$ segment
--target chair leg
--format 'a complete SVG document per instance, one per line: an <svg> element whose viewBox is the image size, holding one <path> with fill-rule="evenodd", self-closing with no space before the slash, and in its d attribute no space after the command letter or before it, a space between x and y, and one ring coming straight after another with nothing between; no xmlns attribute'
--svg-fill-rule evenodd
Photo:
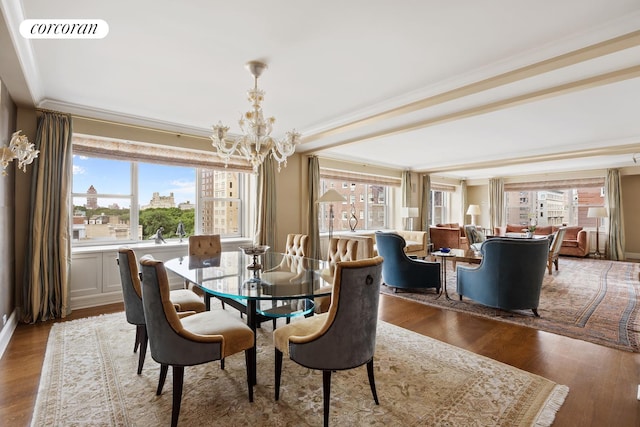
<svg viewBox="0 0 640 427"><path fill-rule="evenodd" d="M134 348L133 352L136 353L138 349L140 342L140 329L142 325L136 325L136 332Z"/></svg>
<svg viewBox="0 0 640 427"><path fill-rule="evenodd" d="M181 404L181 397L183 388L184 372L184 366L172 366L173 374L173 398L171 427L177 427Z"/></svg>
<svg viewBox="0 0 640 427"><path fill-rule="evenodd" d="M556 271L558 271L558 264L559 260L557 257L554 261L554 263Z"/></svg>
<svg viewBox="0 0 640 427"><path fill-rule="evenodd" d="M276 348L275 351L275 400L278 401L279 399L280 389L281 375L282 369L283 353Z"/></svg>
<svg viewBox="0 0 640 427"><path fill-rule="evenodd" d="M156 393L156 395L160 395L162 392L163 387L165 382L168 370L168 365L164 364L161 364L161 368L160 372L159 381Z"/></svg>
<svg viewBox="0 0 640 427"><path fill-rule="evenodd" d="M377 406L378 404L379 406L379 402L376 390L374 375L374 372L373 359L367 363L367 367L368 377L370 385L374 400Z"/></svg>
<svg viewBox="0 0 640 427"><path fill-rule="evenodd" d="M249 402L253 402L253 386L252 382L253 374L252 375L254 367L251 362L251 352L256 350L254 346L253 348L245 350L245 359L246 369L247 381L249 397Z"/></svg>
<svg viewBox="0 0 640 427"><path fill-rule="evenodd" d="M139 341L140 348L138 365L137 374L140 375L142 371L146 355L148 341L148 337L146 329L146 325L138 325L136 334L140 336L138 337Z"/></svg>
<svg viewBox="0 0 640 427"><path fill-rule="evenodd" d="M225 368L225 358L223 358L220 360L220 364L221 370L224 370Z"/></svg>
<svg viewBox="0 0 640 427"><path fill-rule="evenodd" d="M537 308L533 308L532 311L535 317L540 317L538 313Z"/></svg>
<svg viewBox="0 0 640 427"><path fill-rule="evenodd" d="M323 370L323 386L324 420L324 426L327 427L329 426L329 418L330 396L331 380L331 376L332 370Z"/></svg>

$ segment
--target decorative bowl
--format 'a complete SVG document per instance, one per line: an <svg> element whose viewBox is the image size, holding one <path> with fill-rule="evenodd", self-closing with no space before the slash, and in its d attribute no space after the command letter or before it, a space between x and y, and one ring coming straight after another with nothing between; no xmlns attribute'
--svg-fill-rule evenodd
<svg viewBox="0 0 640 427"><path fill-rule="evenodd" d="M247 255L252 255L252 256L265 254L264 253L270 248L270 246L264 245L242 245L238 247Z"/></svg>
<svg viewBox="0 0 640 427"><path fill-rule="evenodd" d="M451 249L447 247L442 248L438 249L441 251L439 252L445 253L449 253Z"/></svg>

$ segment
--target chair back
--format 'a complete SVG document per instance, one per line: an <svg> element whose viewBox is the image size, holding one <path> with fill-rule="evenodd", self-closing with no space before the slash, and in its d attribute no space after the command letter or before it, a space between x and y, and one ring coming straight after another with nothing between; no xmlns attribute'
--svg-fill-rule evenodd
<svg viewBox="0 0 640 427"><path fill-rule="evenodd" d="M465 225L464 228L466 236L468 240L469 245L485 242L486 238L483 233L479 231L475 225Z"/></svg>
<svg viewBox="0 0 640 427"><path fill-rule="evenodd" d="M188 252L189 256L202 256L213 257L220 254L222 252L220 234L215 234L213 235L193 235L188 237Z"/></svg>
<svg viewBox="0 0 640 427"><path fill-rule="evenodd" d="M285 252L287 255L291 255L304 257L308 257L310 253L310 240L307 234L288 234L286 243Z"/></svg>
<svg viewBox="0 0 640 427"><path fill-rule="evenodd" d="M289 341L290 358L303 365L312 369L333 370L350 369L364 364L372 360L375 350L376 333L383 258L377 257L355 261L337 262L332 294L332 301L324 325L311 341L299 344Z"/></svg>
<svg viewBox="0 0 640 427"><path fill-rule="evenodd" d="M330 239L327 257L330 271L333 275L336 263L344 261L355 261L357 258L358 244L358 240L343 238L334 238L336 237Z"/></svg>
<svg viewBox="0 0 640 427"><path fill-rule="evenodd" d="M120 247L118 250L118 257L117 259L121 281L126 318L128 323L135 325L145 325L145 320L142 299L142 293L137 263L136 256L133 250L127 247Z"/></svg>
<svg viewBox="0 0 640 427"><path fill-rule="evenodd" d="M142 286L143 304L152 358L160 364L184 366L188 366L222 358L222 343L208 347L202 351L194 351L189 345L192 341L180 335L184 330L182 323L170 298L170 288L166 270L163 263L147 255L140 259L142 274Z"/></svg>
<svg viewBox="0 0 640 427"><path fill-rule="evenodd" d="M549 250L550 256L554 257L558 256L567 230L565 227L560 227L557 231L554 236Z"/></svg>
<svg viewBox="0 0 640 427"><path fill-rule="evenodd" d="M384 258L385 262L383 267L385 270L396 269L405 261L409 259L404 250L406 243L405 239L401 236L395 233L376 232L376 245L378 254Z"/></svg>

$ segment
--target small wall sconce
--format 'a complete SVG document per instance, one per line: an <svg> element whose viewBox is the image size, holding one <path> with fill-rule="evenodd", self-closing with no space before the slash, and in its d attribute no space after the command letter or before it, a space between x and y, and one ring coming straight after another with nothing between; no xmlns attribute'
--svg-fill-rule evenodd
<svg viewBox="0 0 640 427"><path fill-rule="evenodd" d="M27 136L23 135L20 135L21 131L20 129L12 134L9 146L1 147L0 150L0 163L3 169L2 172L3 177L7 175L6 169L9 163L15 159L18 159L18 168L19 168L26 172L26 165L31 164L34 159L38 157L39 151L34 149L34 144L29 142Z"/></svg>

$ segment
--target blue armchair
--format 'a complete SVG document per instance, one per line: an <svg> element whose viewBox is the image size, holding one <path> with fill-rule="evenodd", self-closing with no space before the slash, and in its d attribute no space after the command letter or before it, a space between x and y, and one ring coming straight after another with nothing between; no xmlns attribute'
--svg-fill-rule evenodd
<svg viewBox="0 0 640 427"><path fill-rule="evenodd" d="M389 287L394 288L394 293L399 288L405 289L420 288L435 288L436 292L440 292L441 284L441 276L440 263L432 262L409 258L404 251L406 244L404 238L398 234L392 233L376 232L376 241L378 254L384 258L382 270L383 283Z"/></svg>
<svg viewBox="0 0 640 427"><path fill-rule="evenodd" d="M549 239L520 239L497 238L486 240L483 244L481 250L483 257L479 267L457 266L457 291L461 301L464 296L488 306L506 310L531 309L535 316L539 317L537 311L542 283L547 265L549 246Z"/></svg>

